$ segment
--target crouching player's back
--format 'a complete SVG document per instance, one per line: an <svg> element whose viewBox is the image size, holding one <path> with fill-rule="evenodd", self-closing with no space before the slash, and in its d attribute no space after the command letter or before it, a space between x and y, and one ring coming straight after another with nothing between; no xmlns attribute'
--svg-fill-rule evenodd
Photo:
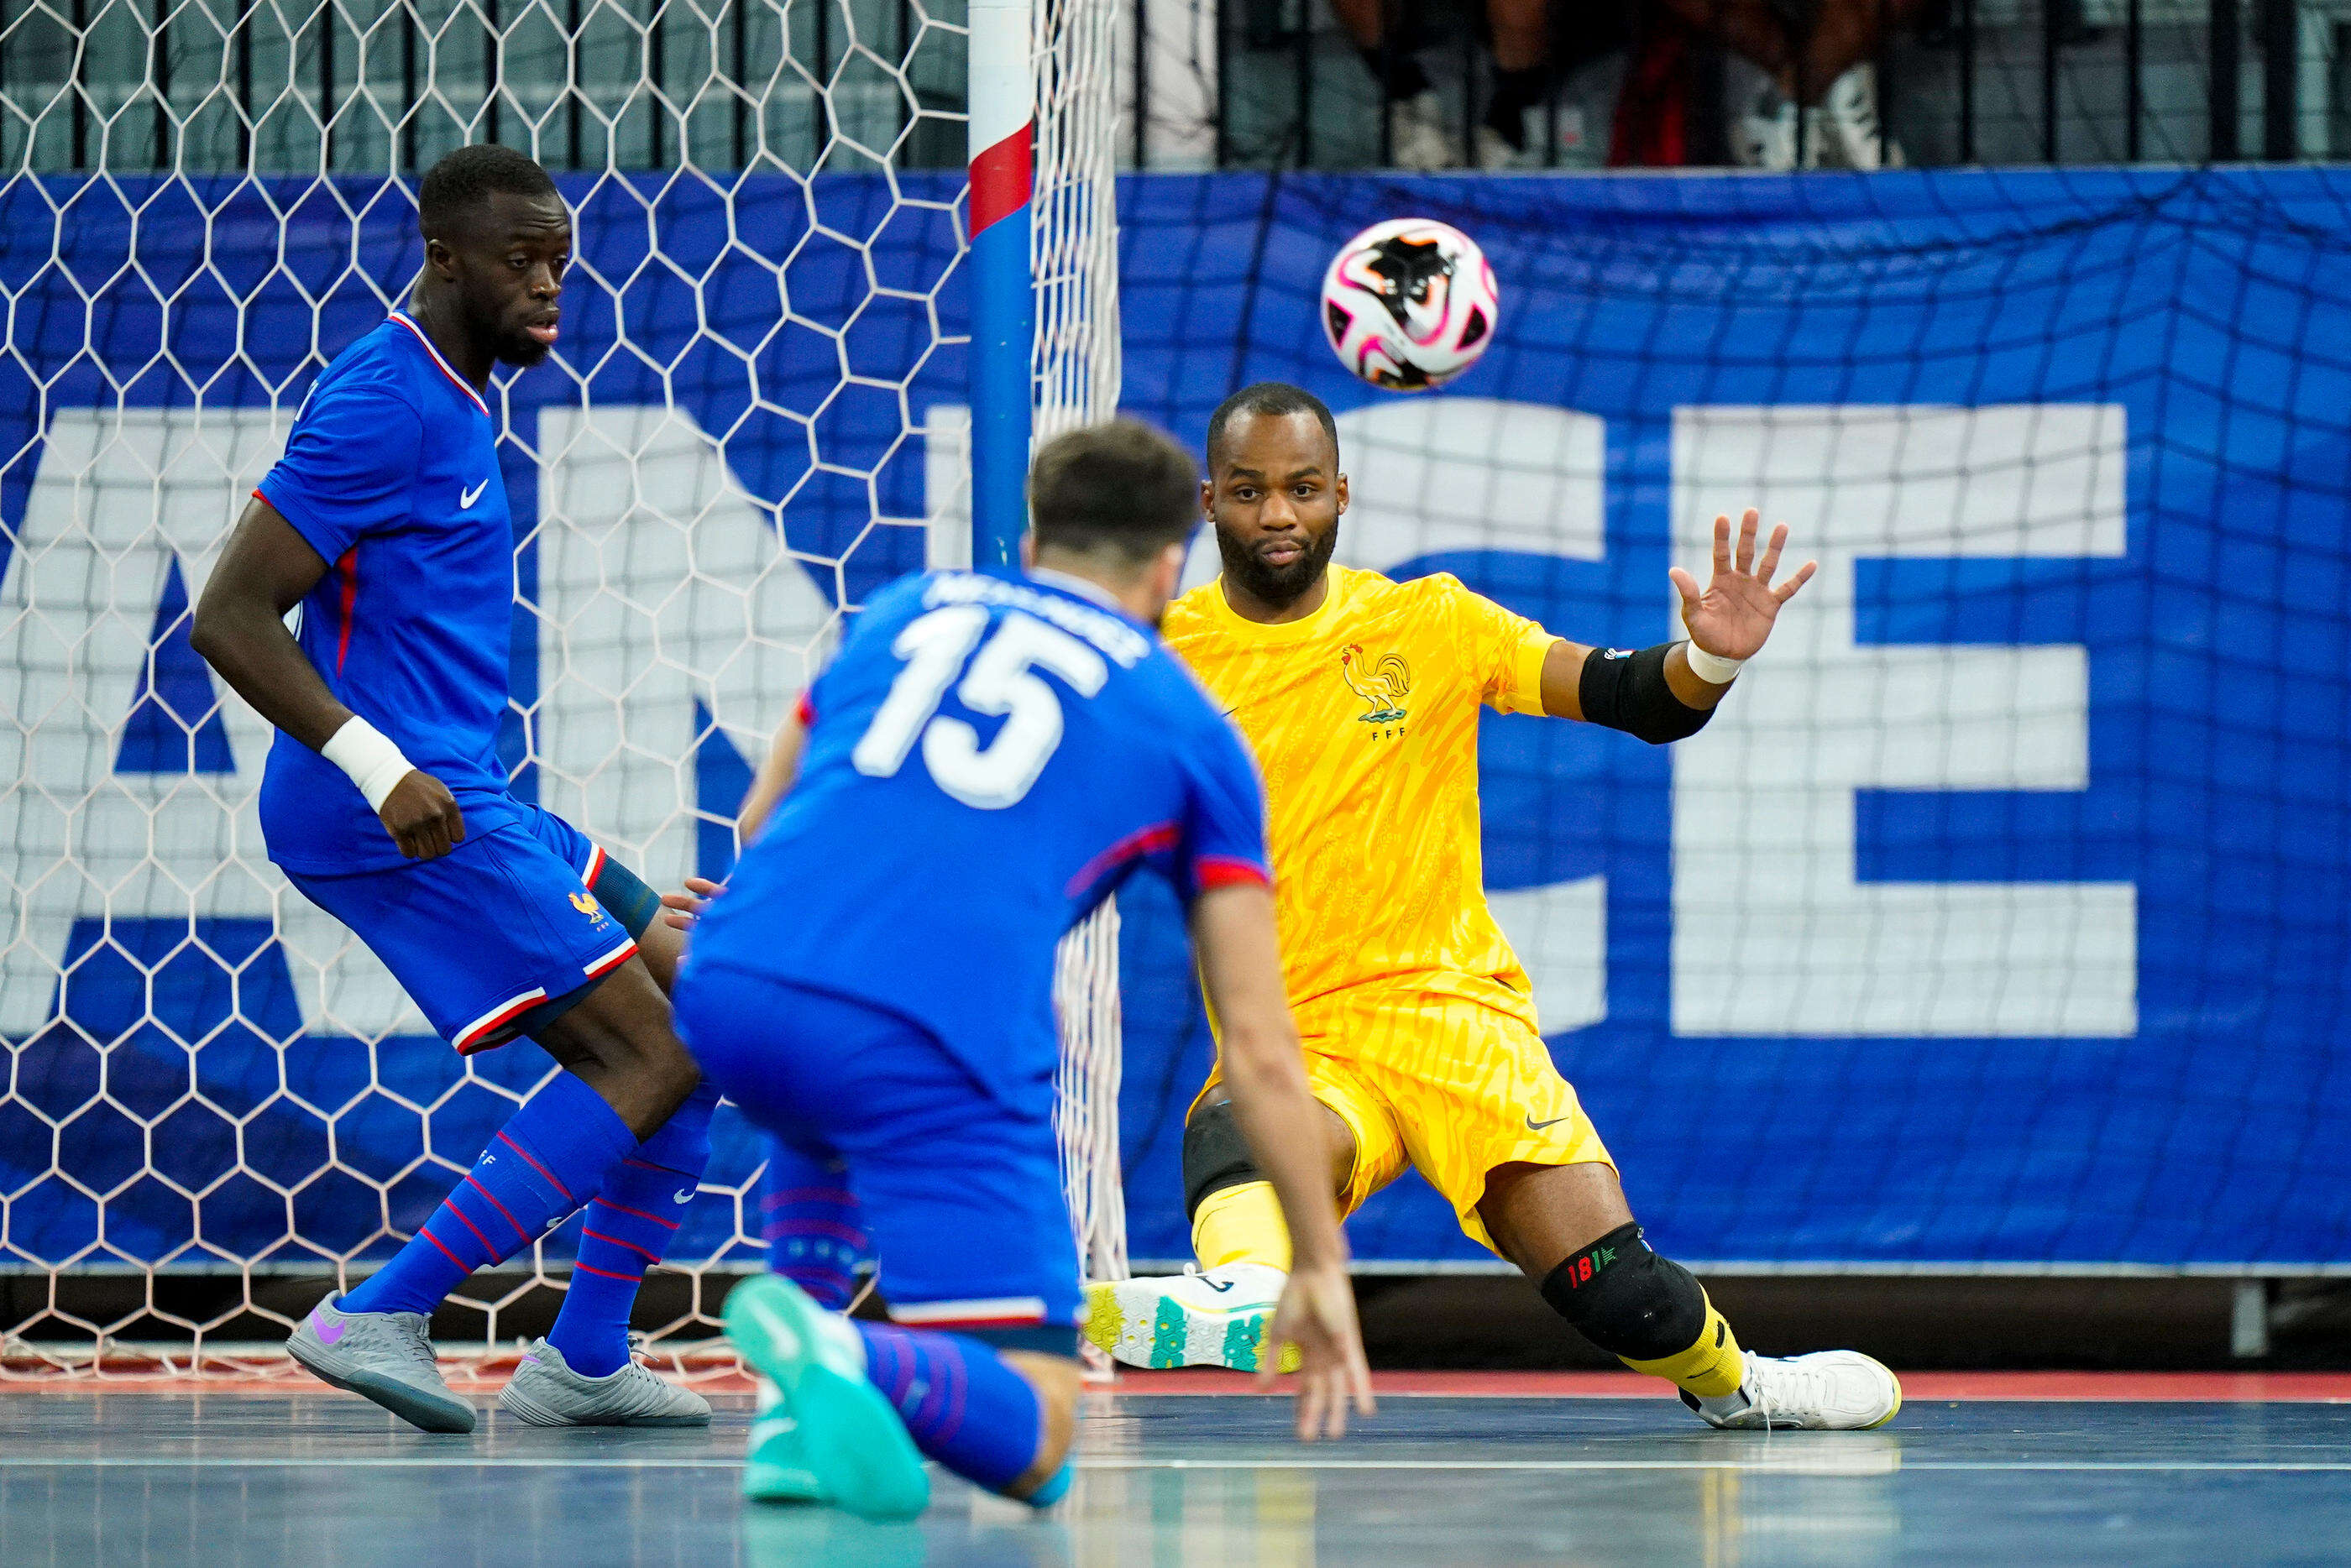
<svg viewBox="0 0 2351 1568"><path fill-rule="evenodd" d="M1058 1043L1050 992L1058 940L1140 866L1165 875L1186 902L1210 1003L1247 1062L1233 1099L1296 1227L1314 1238L1274 1328L1305 1352L1301 1435L1339 1430L1346 1400L1368 1401L1343 1249L1319 1158L1301 1056L1280 990L1259 784L1242 740L1151 630L1173 591L1197 502L1191 460L1157 432L1124 421L1050 442L1031 472L1030 574L933 573L880 594L775 744L742 814L749 846L727 890L701 922L678 992L680 1029L715 1082L777 1138L769 1192L839 1194L841 1212L802 1221L871 1234L896 1328L834 1317L840 1282L777 1259L778 1272L738 1287L726 1306L730 1334L780 1389L784 1410L756 1432L747 1489L759 1497L826 1498L869 1515L912 1512L927 1498L916 1449L983 1486L1043 1505L1061 1494L1074 1419L1081 1286L1051 1125Z"/></svg>

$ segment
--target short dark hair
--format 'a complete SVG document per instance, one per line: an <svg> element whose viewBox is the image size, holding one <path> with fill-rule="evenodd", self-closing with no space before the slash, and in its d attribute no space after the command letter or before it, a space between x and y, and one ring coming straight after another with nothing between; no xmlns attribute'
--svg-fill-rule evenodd
<svg viewBox="0 0 2351 1568"><path fill-rule="evenodd" d="M447 238L466 226L474 212L489 194L502 192L528 197L559 196L554 182L545 170L522 152L497 143L463 146L442 158L425 173L419 193L419 230L425 238Z"/></svg>
<svg viewBox="0 0 2351 1568"><path fill-rule="evenodd" d="M1313 415L1332 444L1335 462L1338 441L1334 418L1326 405L1313 394L1292 384L1265 380L1243 388L1228 396L1211 414L1207 431L1206 453L1212 469L1229 421L1240 414L1280 417L1306 413Z"/></svg>
<svg viewBox="0 0 2351 1568"><path fill-rule="evenodd" d="M1140 421L1124 418L1064 433L1047 441L1033 460L1028 487L1031 525L1038 545L1087 554L1108 553L1128 566L1142 566L1166 545L1186 540L1201 521L1198 471L1188 452L1170 437Z"/></svg>

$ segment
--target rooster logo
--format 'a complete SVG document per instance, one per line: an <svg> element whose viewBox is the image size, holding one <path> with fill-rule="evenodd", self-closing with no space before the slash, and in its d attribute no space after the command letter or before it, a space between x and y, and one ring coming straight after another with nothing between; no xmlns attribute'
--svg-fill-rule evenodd
<svg viewBox="0 0 2351 1568"><path fill-rule="evenodd" d="M1408 663L1399 655L1388 652L1373 662L1357 643L1343 648L1340 657L1343 678L1352 691L1370 707L1359 719L1363 722L1377 724L1399 722L1407 715L1402 703L1410 691L1411 680Z"/></svg>
<svg viewBox="0 0 2351 1568"><path fill-rule="evenodd" d="M599 902L591 893L575 892L569 895L569 901L576 909L594 921L601 921L605 917Z"/></svg>

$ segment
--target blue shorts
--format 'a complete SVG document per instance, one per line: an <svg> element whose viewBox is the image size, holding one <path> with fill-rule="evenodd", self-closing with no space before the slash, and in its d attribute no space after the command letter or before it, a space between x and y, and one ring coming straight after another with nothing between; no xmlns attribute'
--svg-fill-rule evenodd
<svg viewBox="0 0 2351 1568"><path fill-rule="evenodd" d="M930 1033L910 1021L867 1005L721 966L687 962L673 996L678 1031L708 1075L749 1119L815 1158L841 1161L879 1260L878 1287L895 1320L909 1326L984 1333L1001 1343L1024 1344L1023 1332L1039 1334L1035 1347L1074 1353L1069 1331L1081 1322L1082 1291L1050 1116L1024 1114L987 1093Z"/></svg>
<svg viewBox="0 0 2351 1568"><path fill-rule="evenodd" d="M552 1013L532 1014L549 1002L573 999L636 953L635 937L589 889L608 871L604 852L563 819L532 805L523 805L524 823L470 836L444 857L378 871L329 877L287 871L289 880L311 901L349 927L389 969L437 1031L463 1054L502 1044Z"/></svg>

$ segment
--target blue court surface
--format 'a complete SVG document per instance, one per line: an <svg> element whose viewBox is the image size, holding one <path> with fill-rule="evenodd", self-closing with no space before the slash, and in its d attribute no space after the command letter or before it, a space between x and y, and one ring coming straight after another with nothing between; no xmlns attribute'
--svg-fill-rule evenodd
<svg viewBox="0 0 2351 1568"><path fill-rule="evenodd" d="M1729 1434L1703 1429L1667 1399L1387 1393L1379 1416L1338 1446L1301 1448L1286 1438L1287 1402L1238 1394L1092 1393L1071 1498L1043 1519L939 1476L931 1511L918 1522L878 1527L828 1511L746 1506L736 1490L749 1399L726 1394L709 1431L638 1434L530 1429L492 1412L471 1438L420 1435L357 1399L327 1393L48 1389L0 1394L0 1563L11 1568L185 1564L319 1568L582 1568L586 1565L946 1564L1050 1568L1216 1564L1692 1564L2029 1563L2338 1563L2351 1561L2351 1407L2309 1399L1941 1399L1919 1378L1894 1427L1868 1434Z"/></svg>

